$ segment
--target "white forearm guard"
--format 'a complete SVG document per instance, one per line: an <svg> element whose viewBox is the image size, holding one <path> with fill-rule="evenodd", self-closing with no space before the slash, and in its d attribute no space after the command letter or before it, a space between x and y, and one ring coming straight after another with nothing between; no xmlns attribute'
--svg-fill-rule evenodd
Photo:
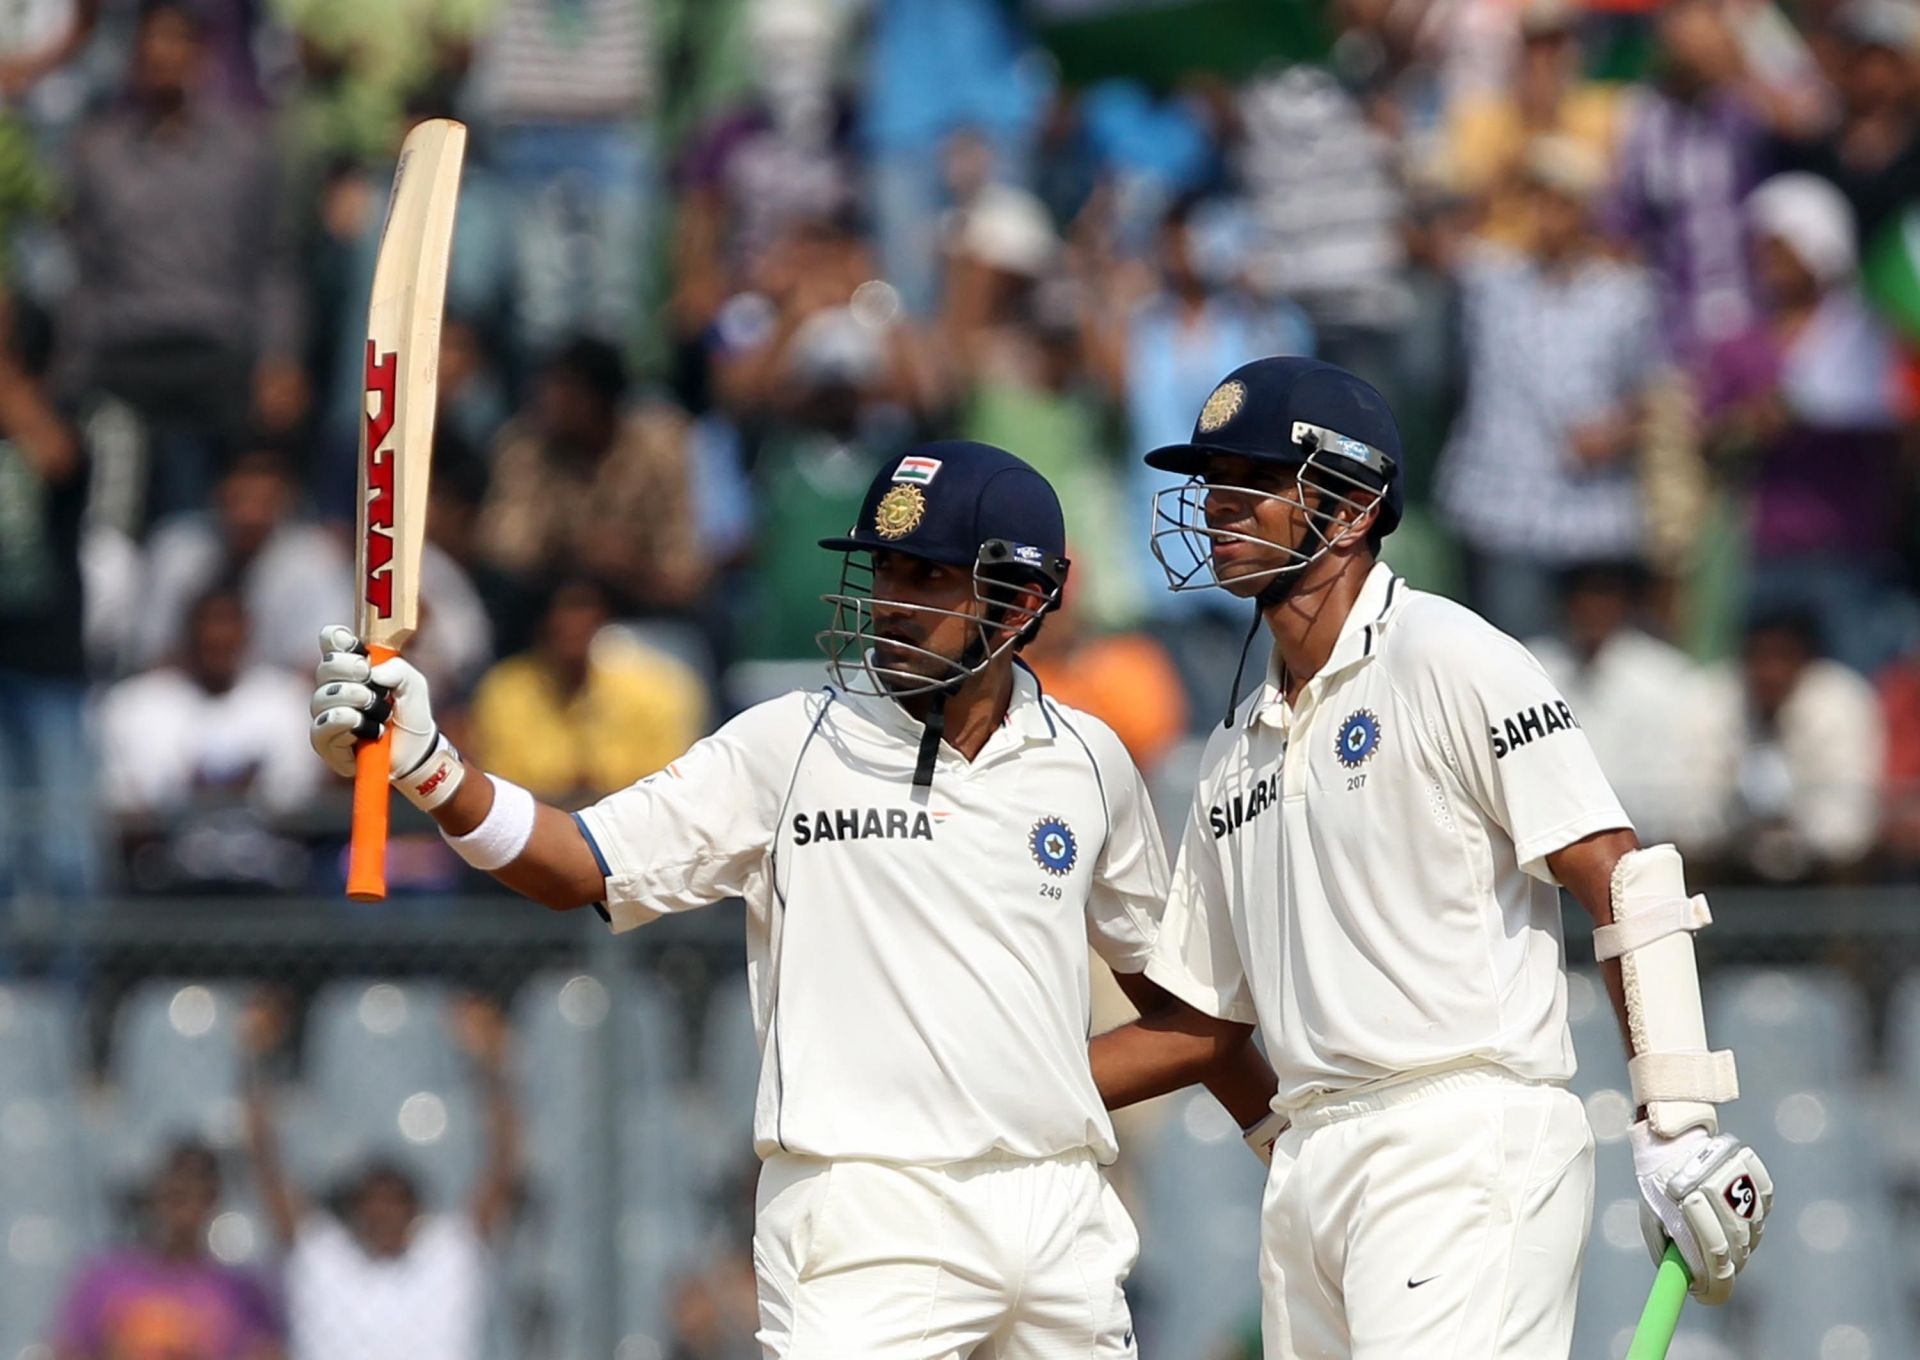
<svg viewBox="0 0 1920 1360"><path fill-rule="evenodd" d="M1692 933L1712 921L1704 898L1686 896L1682 859L1675 846L1663 845L1631 851L1617 862L1611 881L1612 924L1596 930L1594 940L1597 960L1620 959L1633 1053L1628 1070L1635 1104L1645 1106L1653 1132L1671 1139L1692 1126L1717 1131L1716 1105L1738 1097L1737 1075L1731 1051L1709 1051Z"/></svg>

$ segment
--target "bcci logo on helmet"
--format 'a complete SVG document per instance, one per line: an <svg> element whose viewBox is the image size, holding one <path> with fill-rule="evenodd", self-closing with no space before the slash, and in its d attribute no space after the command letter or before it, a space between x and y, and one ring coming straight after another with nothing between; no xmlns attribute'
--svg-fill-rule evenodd
<svg viewBox="0 0 1920 1360"><path fill-rule="evenodd" d="M891 540L903 538L910 533L922 522L926 508L925 496L916 484L901 483L893 486L880 500L875 511L874 528L882 537Z"/></svg>
<svg viewBox="0 0 1920 1360"><path fill-rule="evenodd" d="M1245 385L1237 380L1228 380L1215 389L1203 407L1198 420L1198 429L1204 433L1211 433L1221 428L1237 414L1244 404L1247 393Z"/></svg>

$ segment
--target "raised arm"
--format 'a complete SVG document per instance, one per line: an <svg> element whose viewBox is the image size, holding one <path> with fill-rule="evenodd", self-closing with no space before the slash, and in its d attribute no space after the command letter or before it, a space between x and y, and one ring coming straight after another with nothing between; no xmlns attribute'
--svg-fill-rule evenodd
<svg viewBox="0 0 1920 1360"><path fill-rule="evenodd" d="M471 996L459 1002L451 1016L457 1041L473 1063L482 1098L487 1135L486 1160L472 1194L472 1213L476 1229L482 1238L492 1238L509 1220L518 1195L522 1170L518 1119L506 1076L509 1035L507 1021L496 1005Z"/></svg>
<svg viewBox="0 0 1920 1360"><path fill-rule="evenodd" d="M352 778L356 743L377 735L382 722L392 723L390 779L404 796L431 815L466 860L521 894L555 910L570 910L605 900L606 877L585 835L569 814L533 799L525 790L493 780L476 763L461 758L434 722L426 678L402 657L371 665L351 630L338 625L322 630L322 663L317 667L310 737L316 752L341 776Z"/></svg>
<svg viewBox="0 0 1920 1360"><path fill-rule="evenodd" d="M779 808L800 751L832 699L800 691L754 707L702 739L664 769L572 815L539 802L529 792L462 759L432 720L425 678L401 658L370 666L349 629L324 629L310 735L315 749L337 773L352 774L356 744L392 724L390 777L402 794L435 819L455 853L516 891L557 911L598 904L615 931L754 892L763 884Z"/></svg>
<svg viewBox="0 0 1920 1360"><path fill-rule="evenodd" d="M263 990L248 999L241 1015L239 1033L244 1062L245 1120L248 1145L256 1180L266 1214L282 1247L291 1245L307 1209L303 1198L288 1178L282 1164L265 1068L267 1059L283 1042L288 1027L284 1001Z"/></svg>

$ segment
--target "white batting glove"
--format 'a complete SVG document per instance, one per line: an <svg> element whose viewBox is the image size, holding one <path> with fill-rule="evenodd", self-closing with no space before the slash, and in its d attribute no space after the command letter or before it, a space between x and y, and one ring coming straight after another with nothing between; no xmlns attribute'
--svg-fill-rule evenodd
<svg viewBox="0 0 1920 1360"><path fill-rule="evenodd" d="M1678 1247L1692 1280L1690 1293L1706 1305L1723 1304L1731 1295L1735 1278L1759 1243L1774 1196L1774 1184L1759 1157L1736 1137L1695 1127L1670 1140L1655 1135L1647 1121L1638 1121L1630 1129L1630 1142L1642 1198L1640 1230L1657 1264L1669 1239Z"/></svg>
<svg viewBox="0 0 1920 1360"><path fill-rule="evenodd" d="M399 656L373 666L350 628L331 624L321 632L322 659L315 671L316 686L310 704L313 720L309 736L315 750L335 772L351 779L355 771L355 749L359 741L377 739L387 725L392 728L388 777L416 805L428 810L451 797L465 772L457 753L440 732L432 716L428 683L419 670Z"/></svg>

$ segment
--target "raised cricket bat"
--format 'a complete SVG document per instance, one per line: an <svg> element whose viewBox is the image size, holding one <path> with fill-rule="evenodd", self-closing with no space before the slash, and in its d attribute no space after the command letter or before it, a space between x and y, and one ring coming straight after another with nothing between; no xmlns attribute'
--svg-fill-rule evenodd
<svg viewBox="0 0 1920 1360"><path fill-rule="evenodd" d="M416 631L442 323L458 189L467 133L462 123L439 118L420 123L408 134L399 156L377 255L369 308L358 480L356 632L376 664L397 654ZM358 747L347 894L358 901L380 900L386 895L385 857L388 829L390 729Z"/></svg>

